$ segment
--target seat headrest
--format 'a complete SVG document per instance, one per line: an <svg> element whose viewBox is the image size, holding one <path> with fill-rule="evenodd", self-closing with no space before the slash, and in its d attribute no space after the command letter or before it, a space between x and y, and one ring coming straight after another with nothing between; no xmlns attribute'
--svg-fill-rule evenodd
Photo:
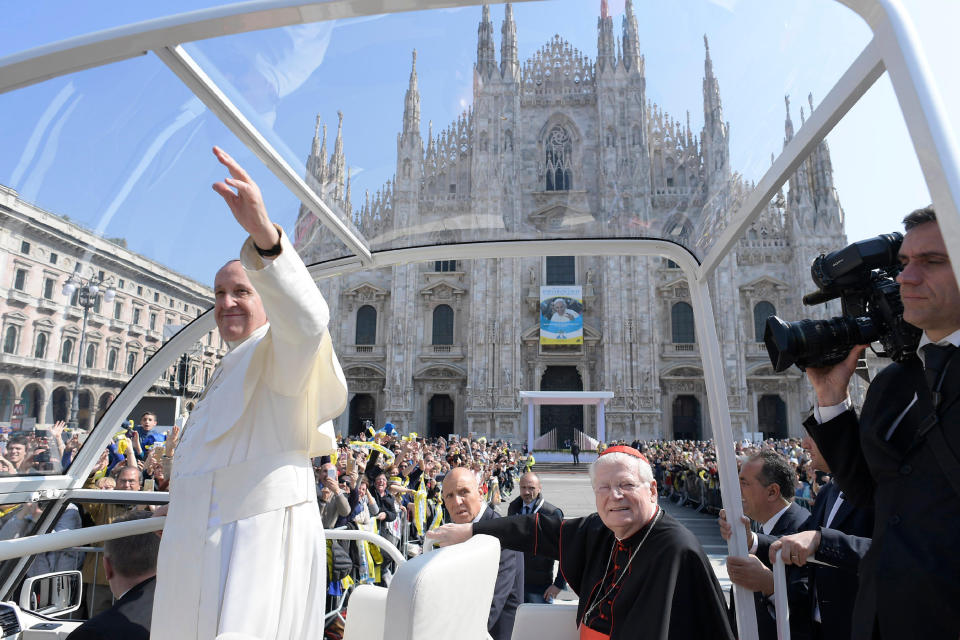
<svg viewBox="0 0 960 640"><path fill-rule="evenodd" d="M459 640L487 640L487 621L499 567L500 545L498 539L484 535L477 535L464 543L447 547L416 557L400 567L391 582L387 598L385 636L395 640L407 640L455 637Z"/></svg>

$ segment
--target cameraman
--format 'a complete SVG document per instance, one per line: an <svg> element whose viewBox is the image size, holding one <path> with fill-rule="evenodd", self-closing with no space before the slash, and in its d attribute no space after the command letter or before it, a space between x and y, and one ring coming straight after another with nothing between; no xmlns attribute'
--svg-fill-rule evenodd
<svg viewBox="0 0 960 640"><path fill-rule="evenodd" d="M898 278L906 322L924 330L916 358L884 367L870 385L859 419L853 410L846 389L863 348L855 348L844 361L831 367L806 369L817 398L817 406L805 425L827 462L846 498L856 504L875 507L872 545L860 567L860 586L854 611L853 638L913 638L957 640L960 629L960 560L955 549L960 509L960 358L956 355L960 337L960 293L932 206L910 213L904 220L906 232L898 255L903 268Z"/></svg>

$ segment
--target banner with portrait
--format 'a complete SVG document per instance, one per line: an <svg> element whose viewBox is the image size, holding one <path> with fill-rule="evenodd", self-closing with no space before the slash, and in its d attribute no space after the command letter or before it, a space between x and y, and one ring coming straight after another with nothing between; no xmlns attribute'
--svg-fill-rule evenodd
<svg viewBox="0 0 960 640"><path fill-rule="evenodd" d="M583 345L583 299L581 286L541 286L540 291L540 345Z"/></svg>

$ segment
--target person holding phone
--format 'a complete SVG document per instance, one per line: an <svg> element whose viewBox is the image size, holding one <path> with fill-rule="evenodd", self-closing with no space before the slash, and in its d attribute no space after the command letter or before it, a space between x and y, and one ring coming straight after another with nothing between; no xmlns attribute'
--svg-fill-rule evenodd
<svg viewBox="0 0 960 640"><path fill-rule="evenodd" d="M338 481L338 472L336 466L328 462L320 467L318 487L318 503L324 529L334 528L338 517L347 516L351 511L347 496L342 489Z"/></svg>

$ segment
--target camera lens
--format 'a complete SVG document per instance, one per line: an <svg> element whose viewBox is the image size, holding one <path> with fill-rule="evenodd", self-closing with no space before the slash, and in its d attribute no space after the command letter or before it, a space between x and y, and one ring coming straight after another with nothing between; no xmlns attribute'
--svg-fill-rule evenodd
<svg viewBox="0 0 960 640"><path fill-rule="evenodd" d="M805 319L794 322L787 322L775 316L768 318L764 335L764 339L774 370L781 373L795 363L801 368L830 366L843 360L854 346L874 342L881 336L870 317L838 317L827 320L817 320Z"/></svg>

